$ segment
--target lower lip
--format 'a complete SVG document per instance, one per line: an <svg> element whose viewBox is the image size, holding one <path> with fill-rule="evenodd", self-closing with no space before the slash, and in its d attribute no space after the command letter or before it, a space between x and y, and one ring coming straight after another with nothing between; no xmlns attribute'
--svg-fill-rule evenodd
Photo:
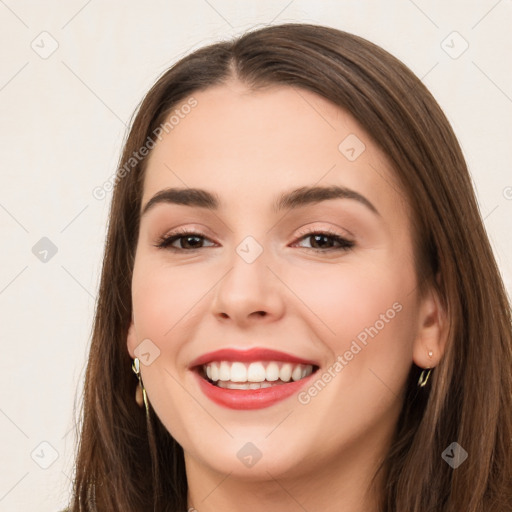
<svg viewBox="0 0 512 512"><path fill-rule="evenodd" d="M232 409L244 410L253 409L258 409L270 406L289 397L300 390L304 386L308 383L316 372L298 381L292 381L286 384L280 384L265 388L250 390L236 390L221 388L212 384L201 376L196 370L193 372L199 381L200 388L207 397L217 404Z"/></svg>

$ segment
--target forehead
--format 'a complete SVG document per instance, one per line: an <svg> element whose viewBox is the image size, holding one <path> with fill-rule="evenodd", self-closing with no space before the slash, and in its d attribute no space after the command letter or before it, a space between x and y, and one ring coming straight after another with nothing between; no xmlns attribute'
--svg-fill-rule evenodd
<svg viewBox="0 0 512 512"><path fill-rule="evenodd" d="M386 157L352 116L342 109L316 94L306 90L288 86L276 86L258 91L252 91L235 81L192 94L196 103L193 108L182 109L189 99L175 106L168 119L173 116L168 133L164 132L149 156L144 182L143 205L158 191L170 187L192 187L216 191L229 202L242 202L256 207L266 200L271 201L278 192L304 186L336 184L355 190L368 197L373 204L396 205L402 200L398 185Z"/></svg>

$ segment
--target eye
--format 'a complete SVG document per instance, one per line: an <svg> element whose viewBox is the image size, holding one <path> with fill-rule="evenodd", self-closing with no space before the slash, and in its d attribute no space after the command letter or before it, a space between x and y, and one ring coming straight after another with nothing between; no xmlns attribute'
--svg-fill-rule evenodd
<svg viewBox="0 0 512 512"><path fill-rule="evenodd" d="M201 233L192 231L183 229L184 230L177 230L172 233L159 238L155 246L162 249L167 249L175 251L193 251L201 248L201 240L209 240ZM177 247L172 244L177 241L181 241L180 243L181 247Z"/></svg>
<svg viewBox="0 0 512 512"><path fill-rule="evenodd" d="M298 240L305 240L310 239L310 247L303 247L318 252L326 252L342 250L343 251L347 251L353 248L355 244L352 241L348 240L337 233L329 231L317 231L311 230L301 234L301 238ZM333 243L339 245L333 247Z"/></svg>
<svg viewBox="0 0 512 512"><path fill-rule="evenodd" d="M189 252L204 248L201 241L210 240L201 233L189 230L183 229L174 232L159 238L155 246L161 249L166 249L178 252ZM317 231L311 230L300 234L302 235L298 240L304 240L311 239L310 247L302 247L317 252L327 252L340 250L347 251L354 247L354 242L346 239L337 233L329 231ZM173 244L178 241L181 247L177 247Z"/></svg>

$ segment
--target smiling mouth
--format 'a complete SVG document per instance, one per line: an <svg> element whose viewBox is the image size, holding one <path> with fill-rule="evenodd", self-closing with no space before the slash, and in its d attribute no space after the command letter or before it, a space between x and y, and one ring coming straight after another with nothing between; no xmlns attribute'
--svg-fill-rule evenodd
<svg viewBox="0 0 512 512"><path fill-rule="evenodd" d="M195 367L201 377L213 385L220 388L236 390L251 390L260 389L283 385L301 380L316 372L319 368L318 366L309 364L300 364L278 361L255 361L250 363L233 361L214 361Z"/></svg>

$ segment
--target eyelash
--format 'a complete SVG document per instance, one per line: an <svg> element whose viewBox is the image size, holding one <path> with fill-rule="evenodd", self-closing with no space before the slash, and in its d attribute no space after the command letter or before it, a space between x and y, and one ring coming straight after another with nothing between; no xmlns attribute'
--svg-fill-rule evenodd
<svg viewBox="0 0 512 512"><path fill-rule="evenodd" d="M355 246L354 242L348 240L329 230L325 230L321 231L317 230L308 230L299 234L299 237L296 241L316 235L323 235L333 239L333 240L341 245L337 247L325 249L309 248L304 248L318 253L336 251L349 251ZM176 252L194 252L205 247L201 247L192 249L187 249L172 247L171 244L175 241L188 236L194 236L199 238L208 239L201 233L185 229L179 229L170 234L160 237L154 245L160 249L167 249Z"/></svg>

